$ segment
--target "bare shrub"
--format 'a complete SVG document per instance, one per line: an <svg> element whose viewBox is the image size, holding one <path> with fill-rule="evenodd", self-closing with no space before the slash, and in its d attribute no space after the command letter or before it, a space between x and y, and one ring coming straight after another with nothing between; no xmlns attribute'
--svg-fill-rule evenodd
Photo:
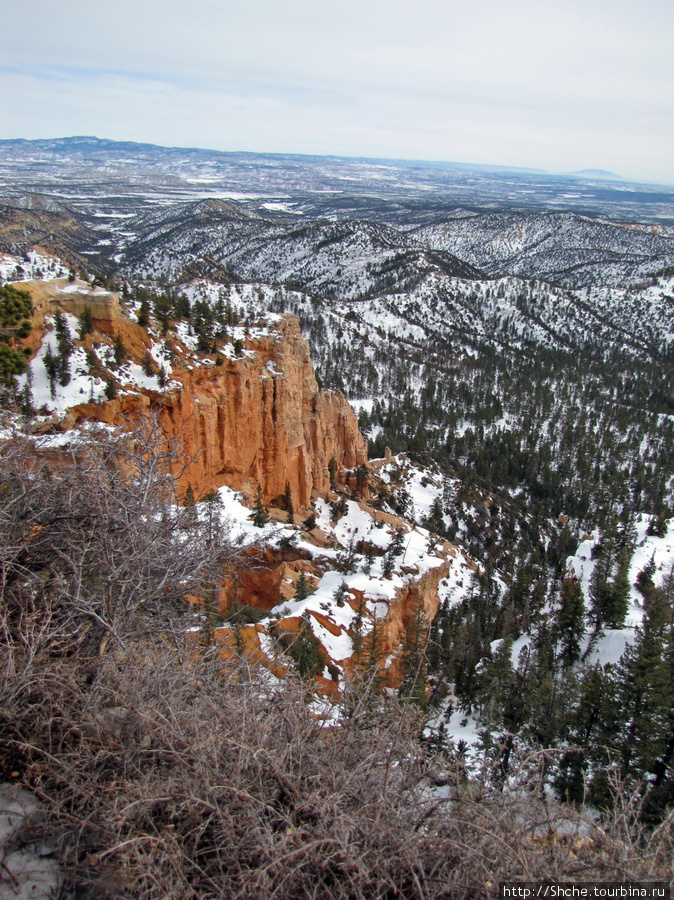
<svg viewBox="0 0 674 900"><path fill-rule="evenodd" d="M34 830L58 844L61 863L80 896L172 897L295 898L494 897L499 880L621 880L671 877L671 819L654 835L639 835L622 823L601 826L545 797L534 779L540 760L525 759L504 791L462 781L456 774L444 788L434 787L435 763L424 755L418 741L418 719L411 707L385 706L374 699L356 701L337 726L328 727L307 699L307 685L290 677L279 681L241 666L227 667L213 648L200 656L180 656L168 641L128 641L127 650L108 653L86 677L67 660L33 669L33 696L43 698L29 718L24 717L13 742L27 757L26 779L47 810Z"/></svg>
<svg viewBox="0 0 674 900"><path fill-rule="evenodd" d="M179 449L163 439L155 423L149 421L133 431L120 435L101 434L72 443L67 457L57 469L34 451L30 439L19 438L4 445L0 458L0 601L5 612L5 628L15 629L14 638L26 648L28 637L21 638L22 628L40 626L43 639L57 642L49 649L66 653L103 653L110 639L123 648L126 629L140 627L136 612L142 608L146 619L158 612L165 627L171 603L191 592L199 594L204 583L217 583L226 567L242 565L241 553L211 524L207 539L191 511L176 505L174 471ZM33 632L32 652L44 649Z"/></svg>
<svg viewBox="0 0 674 900"><path fill-rule="evenodd" d="M151 436L120 447L105 441L82 449L76 465L50 475L20 442L7 446L0 463L1 666L0 756L42 802L42 814L32 822L30 839L53 846L74 896L157 898L465 898L497 896L499 880L618 880L672 878L672 816L655 833L635 828L634 806L617 783L613 816L601 824L548 798L544 788L545 756L535 754L512 763L506 780L496 768L471 784L449 758L428 755L421 741L419 712L411 705L388 704L361 687L346 697L338 722L324 719L307 682L224 661L215 645L185 645L173 604L186 592L209 583L226 565L238 565L238 551L222 536L199 528L192 511L165 507L174 489Z"/></svg>

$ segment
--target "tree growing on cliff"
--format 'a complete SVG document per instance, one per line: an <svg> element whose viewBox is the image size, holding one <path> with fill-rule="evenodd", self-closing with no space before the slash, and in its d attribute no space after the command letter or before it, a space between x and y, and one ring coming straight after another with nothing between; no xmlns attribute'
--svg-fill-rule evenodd
<svg viewBox="0 0 674 900"><path fill-rule="evenodd" d="M338 486L337 483L337 459L333 456L329 459L328 468L329 478L330 484L330 488L332 491L336 491Z"/></svg>
<svg viewBox="0 0 674 900"><path fill-rule="evenodd" d="M269 521L269 513L267 507L263 504L262 490L260 485L258 483L257 488L256 502L252 516L253 524L259 528L263 528Z"/></svg>
<svg viewBox="0 0 674 900"><path fill-rule="evenodd" d="M287 513L287 520L288 524L294 524L294 510L291 487L288 481L286 484L284 499L284 507Z"/></svg>
<svg viewBox="0 0 674 900"><path fill-rule="evenodd" d="M124 343L121 332L118 332L115 338L114 347L114 354L115 362L119 367L125 361L128 356L128 351Z"/></svg>
<svg viewBox="0 0 674 900"><path fill-rule="evenodd" d="M86 303L80 320L79 339L83 341L85 337L93 331L93 321L91 307Z"/></svg>
<svg viewBox="0 0 674 900"><path fill-rule="evenodd" d="M358 498L363 498L365 494L368 485L369 471L366 464L363 464L357 468L356 477L356 493Z"/></svg>
<svg viewBox="0 0 674 900"><path fill-rule="evenodd" d="M137 314L137 323L142 327L146 327L149 323L150 306L148 301L145 297L141 301L139 310Z"/></svg>

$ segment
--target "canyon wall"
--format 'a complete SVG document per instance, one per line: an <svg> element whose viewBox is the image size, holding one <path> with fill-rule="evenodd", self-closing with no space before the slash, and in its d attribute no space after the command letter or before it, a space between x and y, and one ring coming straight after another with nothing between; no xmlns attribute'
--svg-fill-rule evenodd
<svg viewBox="0 0 674 900"><path fill-rule="evenodd" d="M278 316L268 330L255 331L246 341L241 357L223 356L219 365L207 358L197 367L178 354L170 379L178 384L163 392L144 390L103 403L82 404L70 411L71 424L90 418L116 425L145 411L156 412L165 435L181 440L189 463L180 476L180 488L184 491L190 483L196 496L225 485L254 497L259 483L265 503L281 497L289 482L295 506L307 506L314 495L327 492L330 486L328 467L333 456L339 471L365 463L368 449L359 431L356 416L340 392L325 392L318 390L307 341L302 337L297 319L292 315ZM143 329L122 316L112 326L121 332L126 345L139 353L144 342L150 344ZM109 333L111 322L94 320L98 330Z"/></svg>

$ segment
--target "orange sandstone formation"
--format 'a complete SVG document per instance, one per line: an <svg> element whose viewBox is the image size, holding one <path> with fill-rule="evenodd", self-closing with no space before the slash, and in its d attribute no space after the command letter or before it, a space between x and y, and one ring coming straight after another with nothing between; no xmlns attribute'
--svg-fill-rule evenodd
<svg viewBox="0 0 674 900"><path fill-rule="evenodd" d="M146 412L155 412L166 436L180 438L190 463L181 475L181 490L191 484L197 496L226 484L253 497L259 483L265 503L282 496L289 482L295 506L307 506L316 495L330 490L328 464L334 456L339 470L364 464L368 451L359 430L356 416L341 393L319 391L311 362L308 343L301 335L297 318L288 314L279 318L271 328L248 341L240 358L223 357L221 366L208 359L198 366L191 366L179 356L170 377L180 385L162 393L144 390L103 403L83 404L70 410L70 425L87 418L117 424ZM112 326L121 332L127 345L140 344L140 327L121 317ZM94 319L95 328L109 333L110 322Z"/></svg>

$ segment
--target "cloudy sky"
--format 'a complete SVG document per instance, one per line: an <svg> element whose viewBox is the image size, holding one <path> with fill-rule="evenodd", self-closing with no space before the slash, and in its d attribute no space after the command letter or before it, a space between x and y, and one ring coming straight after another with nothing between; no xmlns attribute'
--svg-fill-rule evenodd
<svg viewBox="0 0 674 900"><path fill-rule="evenodd" d="M633 179L674 184L674 3L670 0L371 0L49 0L0 0L0 138L39 138L89 134L107 138L219 149L438 160L541 168L557 172L599 167Z"/></svg>

